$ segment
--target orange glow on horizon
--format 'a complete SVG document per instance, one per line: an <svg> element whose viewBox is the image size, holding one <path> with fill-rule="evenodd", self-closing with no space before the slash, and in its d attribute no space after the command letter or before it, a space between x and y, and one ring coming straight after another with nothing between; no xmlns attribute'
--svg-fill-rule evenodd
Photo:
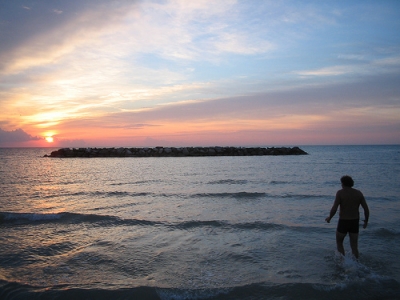
<svg viewBox="0 0 400 300"><path fill-rule="evenodd" d="M54 141L53 137L52 136L49 136L45 137L45 140L49 143L53 143Z"/></svg>

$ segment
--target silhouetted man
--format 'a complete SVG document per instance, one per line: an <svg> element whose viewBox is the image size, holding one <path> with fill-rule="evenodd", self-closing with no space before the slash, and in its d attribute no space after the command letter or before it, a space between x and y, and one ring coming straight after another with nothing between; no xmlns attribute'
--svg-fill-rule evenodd
<svg viewBox="0 0 400 300"><path fill-rule="evenodd" d="M348 175L341 177L342 189L337 192L335 200L330 212L330 216L325 219L328 224L336 212L339 206L340 207L338 224L337 227L336 236L337 250L343 255L345 255L343 244L344 239L347 233L349 233L350 243L353 255L357 258L359 257L358 246L359 222L359 205L363 207L365 219L363 226L364 230L367 226L369 217L369 209L363 194L358 190L353 188L354 182L352 178Z"/></svg>

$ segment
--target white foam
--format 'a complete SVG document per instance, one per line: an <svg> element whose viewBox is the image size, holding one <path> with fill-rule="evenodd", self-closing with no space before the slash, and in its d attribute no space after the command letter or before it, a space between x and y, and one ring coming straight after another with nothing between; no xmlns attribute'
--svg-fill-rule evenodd
<svg viewBox="0 0 400 300"><path fill-rule="evenodd" d="M345 256L342 255L337 251L335 256L338 266L343 270L344 283L348 283L363 282L367 280L378 282L382 280L389 279L385 276L383 276L376 273L370 268L366 265L362 263L357 259L353 255L349 254Z"/></svg>

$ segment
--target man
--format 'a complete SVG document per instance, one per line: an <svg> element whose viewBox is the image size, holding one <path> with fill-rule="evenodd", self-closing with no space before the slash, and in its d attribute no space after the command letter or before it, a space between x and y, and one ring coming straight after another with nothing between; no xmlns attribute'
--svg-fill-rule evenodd
<svg viewBox="0 0 400 300"><path fill-rule="evenodd" d="M364 230L367 226L369 217L369 209L363 194L358 190L353 188L354 182L352 178L346 175L341 178L342 189L337 192L335 200L330 212L330 216L325 219L328 224L335 214L340 205L339 218L336 234L336 238L337 250L343 255L345 255L343 244L344 239L347 233L349 233L350 243L353 255L358 259L359 255L358 248L359 220L359 205L363 207L365 219L363 226Z"/></svg>

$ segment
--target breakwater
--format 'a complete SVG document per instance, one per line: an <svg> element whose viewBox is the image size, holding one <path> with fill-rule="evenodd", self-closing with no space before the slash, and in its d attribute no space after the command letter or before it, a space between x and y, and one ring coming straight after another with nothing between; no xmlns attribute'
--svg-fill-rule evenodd
<svg viewBox="0 0 400 300"><path fill-rule="evenodd" d="M214 147L175 147L131 148L62 148L53 152L49 155L45 155L45 157L62 158L85 157L184 157L213 156L252 156L275 155L306 155L307 153L298 147L270 147L266 148L262 147L222 147L216 146Z"/></svg>

